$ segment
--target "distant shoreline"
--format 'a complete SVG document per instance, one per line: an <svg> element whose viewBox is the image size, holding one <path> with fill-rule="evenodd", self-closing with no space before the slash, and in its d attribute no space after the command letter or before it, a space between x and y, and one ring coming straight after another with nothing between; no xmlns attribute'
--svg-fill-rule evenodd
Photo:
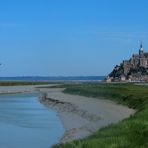
<svg viewBox="0 0 148 148"><path fill-rule="evenodd" d="M28 81L39 82L41 81L46 82L44 81L51 82L70 81L97 81L104 80L106 76L48 76L50 77L46 76L27 76L23 77L22 76L18 77L0 77L0 81Z"/></svg>

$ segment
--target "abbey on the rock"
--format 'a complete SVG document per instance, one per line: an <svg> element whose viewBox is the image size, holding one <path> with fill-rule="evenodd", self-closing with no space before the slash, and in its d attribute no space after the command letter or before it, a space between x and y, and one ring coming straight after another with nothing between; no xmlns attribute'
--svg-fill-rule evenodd
<svg viewBox="0 0 148 148"><path fill-rule="evenodd" d="M112 72L108 75L107 80L108 82L113 81L148 81L148 52L144 52L144 47L143 49L142 41L140 46L139 53L140 54L133 54L133 55L129 60L125 60L119 65L121 66L116 65Z"/></svg>
<svg viewBox="0 0 148 148"><path fill-rule="evenodd" d="M148 53L146 53L145 54L144 49L142 45L142 41L141 43L139 51L139 54L133 54L132 58L129 60L124 60L123 63L124 73L126 76L129 72L131 68L142 67L148 68Z"/></svg>

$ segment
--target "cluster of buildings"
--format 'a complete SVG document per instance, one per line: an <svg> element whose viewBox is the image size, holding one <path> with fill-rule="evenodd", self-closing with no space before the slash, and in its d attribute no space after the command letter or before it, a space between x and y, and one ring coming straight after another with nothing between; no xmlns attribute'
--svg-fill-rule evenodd
<svg viewBox="0 0 148 148"><path fill-rule="evenodd" d="M145 52L141 41L139 52L138 54L133 54L131 58L128 60L124 60L120 65L119 67L118 64L108 76L107 79L108 82L113 81L148 81L148 52Z"/></svg>

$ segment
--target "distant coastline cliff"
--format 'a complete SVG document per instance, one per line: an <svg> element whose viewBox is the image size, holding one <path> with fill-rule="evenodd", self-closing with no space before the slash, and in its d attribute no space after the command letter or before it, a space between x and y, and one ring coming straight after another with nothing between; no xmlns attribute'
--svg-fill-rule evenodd
<svg viewBox="0 0 148 148"><path fill-rule="evenodd" d="M143 49L142 41L140 46L139 53L140 54L133 54L132 57L128 60L124 60L120 65L116 65L113 70L108 76L106 79L107 82L118 81L147 81L148 83L148 53L144 52L144 47Z"/></svg>

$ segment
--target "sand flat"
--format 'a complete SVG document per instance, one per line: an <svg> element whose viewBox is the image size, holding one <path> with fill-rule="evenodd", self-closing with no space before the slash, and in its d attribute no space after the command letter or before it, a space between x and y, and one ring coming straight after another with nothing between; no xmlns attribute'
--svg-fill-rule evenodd
<svg viewBox="0 0 148 148"><path fill-rule="evenodd" d="M117 104L109 100L107 100L100 98L85 97L81 96L75 95L66 94L62 92L65 89L57 88L44 89L46 88L39 90L48 94L47 98L52 98L50 99L61 101L58 103L56 103L49 100L45 103L50 107L58 111L60 117L62 121L64 127L66 131L64 135L61 139L61 142L65 142L77 139L83 138L87 136L88 136L102 127L112 123L115 123L124 119L130 116L132 114L136 111L125 106Z"/></svg>

